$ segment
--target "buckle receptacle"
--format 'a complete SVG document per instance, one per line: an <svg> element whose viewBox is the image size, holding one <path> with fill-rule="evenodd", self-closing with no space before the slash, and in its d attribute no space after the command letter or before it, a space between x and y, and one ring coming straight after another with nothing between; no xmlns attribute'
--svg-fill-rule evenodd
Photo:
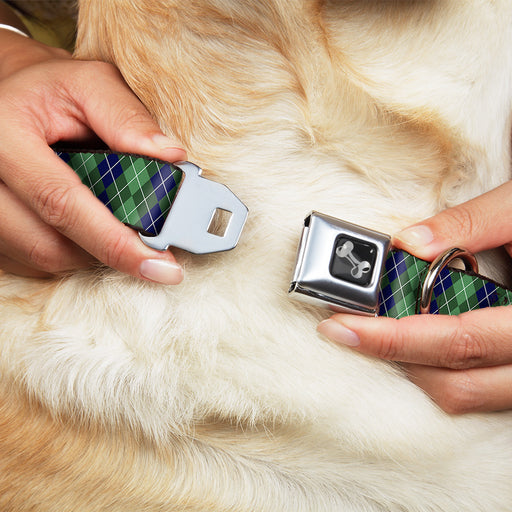
<svg viewBox="0 0 512 512"><path fill-rule="evenodd" d="M294 298L317 305L321 305L337 312L345 312L373 316L377 315L379 303L379 285L385 262L390 246L391 240L388 235L368 229L317 212L313 212L306 217L298 251L294 273L288 293Z"/></svg>

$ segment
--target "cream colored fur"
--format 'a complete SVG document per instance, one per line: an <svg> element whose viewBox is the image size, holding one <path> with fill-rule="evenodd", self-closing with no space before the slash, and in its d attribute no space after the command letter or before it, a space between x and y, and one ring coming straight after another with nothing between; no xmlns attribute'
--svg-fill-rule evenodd
<svg viewBox="0 0 512 512"><path fill-rule="evenodd" d="M114 62L166 132L182 139L192 160L205 169L205 175L227 184L249 206L250 216L238 248L231 252L201 257L175 251L187 274L184 283L174 288L141 282L109 270L82 272L51 283L4 275L0 279L0 510L5 511L418 511L506 511L512 509L512 415L507 413L454 416L445 414L394 365L337 347L315 333L316 324L329 313L288 300L287 294L303 217L313 209L389 233L498 185L510 177L510 120L512 89L512 4L507 0L461 2L457 0L414 1L196 0L188 3L171 0L81 0L77 56Z"/></svg>

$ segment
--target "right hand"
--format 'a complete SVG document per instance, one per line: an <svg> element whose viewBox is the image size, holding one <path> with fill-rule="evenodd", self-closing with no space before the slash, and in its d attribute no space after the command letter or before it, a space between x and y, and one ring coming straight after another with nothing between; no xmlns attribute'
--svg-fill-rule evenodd
<svg viewBox="0 0 512 512"><path fill-rule="evenodd" d="M9 31L0 29L0 205L0 269L25 276L47 276L90 266L96 261L136 277L168 284L177 284L183 279L183 272L170 251L156 251L143 244L136 232L116 219L80 180L70 167L58 158L49 146L61 140L85 141L97 135L114 151L140 154L170 162L187 159L179 143L166 137L138 99L130 90L115 67L105 63L73 60L68 52L47 46Z"/></svg>
<svg viewBox="0 0 512 512"><path fill-rule="evenodd" d="M401 362L411 380L423 389L441 408L450 413L460 413L507 410L512 408L512 305L472 310L456 315L426 314L408 316L398 319L382 317L372 318L338 313L319 325L319 331L333 341L368 355ZM393 238L393 245L430 261L450 247L463 247L474 253L504 245L511 257L512 227L512 180L459 206L453 207L404 230Z"/></svg>

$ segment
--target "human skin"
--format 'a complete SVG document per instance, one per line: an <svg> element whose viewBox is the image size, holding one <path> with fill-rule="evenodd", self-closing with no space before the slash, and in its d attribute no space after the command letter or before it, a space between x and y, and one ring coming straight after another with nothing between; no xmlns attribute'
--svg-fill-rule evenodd
<svg viewBox="0 0 512 512"><path fill-rule="evenodd" d="M50 145L60 141L73 141L84 144L98 137L114 151L140 154L172 162L186 159L186 154L180 143L165 136L145 108L130 90L115 67L105 63L74 60L69 52L48 46L9 30L0 29L0 131L2 143L0 151L0 269L21 275L43 277L91 266L98 262L138 278L176 285L183 279L183 271L170 251L156 251L143 244L136 232L121 223L100 203L72 170L55 155ZM12 16L6 16L5 6L0 3L0 22L23 28L22 24L13 22Z"/></svg>
<svg viewBox="0 0 512 512"><path fill-rule="evenodd" d="M458 413L512 409L512 305L471 311L457 316L437 315L416 315L399 319L383 318L365 318L353 315L337 314L319 325L318 330L330 339L365 354L403 363L410 379L423 389L448 413ZM463 247L474 253L503 245L512 257L512 181L461 205L444 211L395 235L392 245L430 261L450 247Z"/></svg>

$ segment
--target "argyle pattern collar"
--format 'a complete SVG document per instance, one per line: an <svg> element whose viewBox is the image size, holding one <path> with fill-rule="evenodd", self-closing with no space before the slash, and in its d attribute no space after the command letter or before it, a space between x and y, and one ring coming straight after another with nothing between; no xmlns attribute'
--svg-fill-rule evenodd
<svg viewBox="0 0 512 512"><path fill-rule="evenodd" d="M62 151L57 153L59 157L71 167L77 173L81 180L114 215L120 221L138 230L155 236L160 230L173 201L182 179L182 171L170 163L135 155L106 152L78 152Z"/></svg>
<svg viewBox="0 0 512 512"><path fill-rule="evenodd" d="M457 315L464 312L482 308L508 305L512 303L512 291L478 274L446 267L441 272L434 285L430 310L430 314L438 314ZM401 250L393 250L388 254L385 264L385 268L380 285L380 306L379 315L398 318L415 314L417 306L418 292L428 271L430 263Z"/></svg>
<svg viewBox="0 0 512 512"><path fill-rule="evenodd" d="M106 152L93 152L57 151L58 156L76 172L81 180L112 213L120 221L140 231L151 234L158 234L171 207L182 179L182 171L170 163L135 155ZM512 304L512 291L474 273L445 268L441 272L434 286L430 313L456 315L474 309ZM388 253L380 286L380 315L397 318L415 314L417 305L418 291L428 270L429 263L403 251L393 250Z"/></svg>

